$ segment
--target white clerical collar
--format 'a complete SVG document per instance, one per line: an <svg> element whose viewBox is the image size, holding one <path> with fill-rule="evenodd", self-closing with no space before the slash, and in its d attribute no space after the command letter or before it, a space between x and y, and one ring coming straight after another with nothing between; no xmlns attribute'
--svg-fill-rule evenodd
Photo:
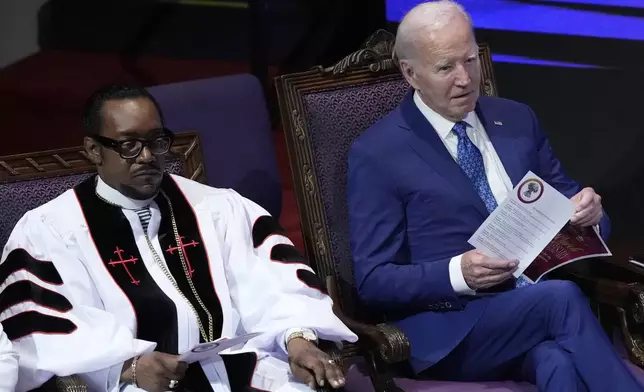
<svg viewBox="0 0 644 392"><path fill-rule="evenodd" d="M115 189L106 184L99 176L97 176L96 193L102 198L125 209L137 210L149 206L155 197L144 200L133 199L124 195Z"/></svg>
<svg viewBox="0 0 644 392"><path fill-rule="evenodd" d="M413 96L414 102L419 110L430 123L442 140L445 140L450 134L455 123L443 117L425 104L417 91L415 91ZM464 120L470 127L477 129L479 122L475 112L473 111L468 113Z"/></svg>

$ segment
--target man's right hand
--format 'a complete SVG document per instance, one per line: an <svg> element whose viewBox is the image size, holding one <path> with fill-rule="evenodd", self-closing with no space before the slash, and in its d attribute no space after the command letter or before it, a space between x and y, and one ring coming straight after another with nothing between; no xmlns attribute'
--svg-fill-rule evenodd
<svg viewBox="0 0 644 392"><path fill-rule="evenodd" d="M490 258L476 250L465 252L461 259L461 268L465 281L471 289L475 290L487 288L498 284L506 280L516 271L518 264L518 260L503 260Z"/></svg>
<svg viewBox="0 0 644 392"><path fill-rule="evenodd" d="M145 354L139 357L136 367L136 379L138 387L146 391L153 392L163 392L169 390L171 380L179 381L184 377L188 366L187 363L180 361L179 356L154 351L149 354ZM126 368L122 377L122 381L130 381L132 376L129 368Z"/></svg>

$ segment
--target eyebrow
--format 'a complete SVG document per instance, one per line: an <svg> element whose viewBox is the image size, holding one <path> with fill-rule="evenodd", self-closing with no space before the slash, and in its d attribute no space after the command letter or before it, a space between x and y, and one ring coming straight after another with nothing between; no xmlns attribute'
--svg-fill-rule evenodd
<svg viewBox="0 0 644 392"><path fill-rule="evenodd" d="M454 58L443 59L435 63L435 67L439 68L450 65L451 64L458 58L456 57L452 57ZM476 57L478 56L478 52L471 52L473 53L468 53L466 56L467 59Z"/></svg>
<svg viewBox="0 0 644 392"><path fill-rule="evenodd" d="M120 133L121 136L132 137L139 137L143 135L146 136L157 134L161 134L164 133L164 129L165 128L161 127L160 128L156 128L146 131L142 131L144 132L133 130L129 130L121 132Z"/></svg>

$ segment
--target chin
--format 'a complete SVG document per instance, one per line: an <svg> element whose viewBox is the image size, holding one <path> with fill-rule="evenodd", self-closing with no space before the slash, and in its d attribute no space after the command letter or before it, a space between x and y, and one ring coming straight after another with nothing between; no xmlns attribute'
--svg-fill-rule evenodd
<svg viewBox="0 0 644 392"><path fill-rule="evenodd" d="M464 108L465 108L467 112L473 111L475 107L479 97L478 94L473 94L470 98L469 96L467 100L464 104Z"/></svg>
<svg viewBox="0 0 644 392"><path fill-rule="evenodd" d="M478 94L477 96L470 98L468 97L467 101L462 101L457 103L453 103L449 112L452 120L460 121L464 119L469 113L475 110L478 98Z"/></svg>
<svg viewBox="0 0 644 392"><path fill-rule="evenodd" d="M139 192L131 197L132 199L141 200L145 200L154 198L157 194L158 193L158 189L154 191L143 191Z"/></svg>
<svg viewBox="0 0 644 392"><path fill-rule="evenodd" d="M451 111L449 116L448 119L454 122L457 122L462 121L467 117L468 113L472 111L474 109L469 109L469 107L458 107L460 108L455 108Z"/></svg>
<svg viewBox="0 0 644 392"><path fill-rule="evenodd" d="M462 117L463 119L471 112L475 110L476 106L476 101L473 102L465 105L460 108L459 112L462 113Z"/></svg>
<svg viewBox="0 0 644 392"><path fill-rule="evenodd" d="M122 192L125 196L138 200L144 200L152 198L157 195L159 191L161 186L161 182L159 181L154 183L138 184L130 186L123 187Z"/></svg>

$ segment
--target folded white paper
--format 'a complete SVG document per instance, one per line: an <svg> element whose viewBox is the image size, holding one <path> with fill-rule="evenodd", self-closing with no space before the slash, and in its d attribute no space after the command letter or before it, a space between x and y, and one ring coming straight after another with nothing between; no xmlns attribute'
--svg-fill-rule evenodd
<svg viewBox="0 0 644 392"><path fill-rule="evenodd" d="M554 238L574 214L575 208L573 202L535 174L530 170L508 196L492 213L471 237L468 242L489 257L510 260L519 260L519 265L514 277L520 276L525 270Z"/></svg>
<svg viewBox="0 0 644 392"><path fill-rule="evenodd" d="M225 350L244 343L257 336L261 333L252 333L232 338L221 338L213 342L201 343L190 350L180 355L180 360L187 363L191 363L217 356L220 353Z"/></svg>

